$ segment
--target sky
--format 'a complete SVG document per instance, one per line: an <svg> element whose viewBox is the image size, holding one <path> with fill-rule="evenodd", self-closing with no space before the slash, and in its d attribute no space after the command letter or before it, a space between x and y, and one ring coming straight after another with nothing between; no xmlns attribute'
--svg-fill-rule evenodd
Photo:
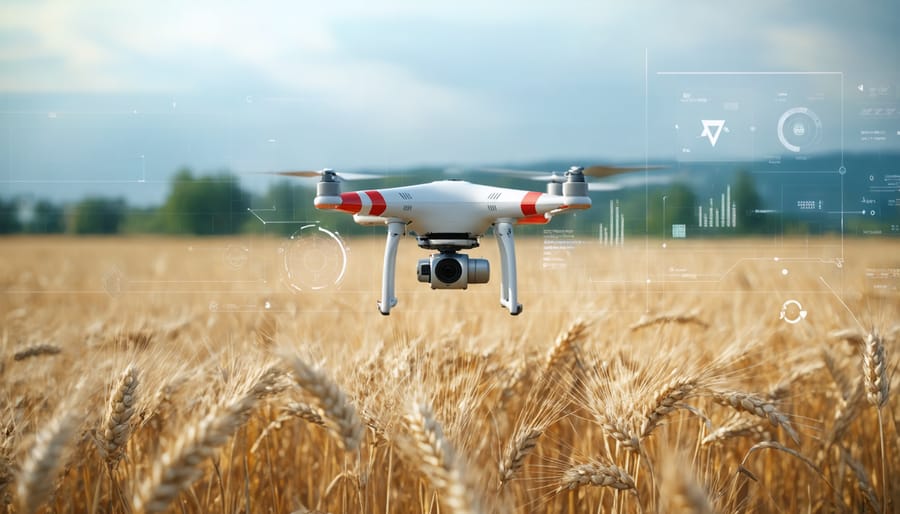
<svg viewBox="0 0 900 514"><path fill-rule="evenodd" d="M573 158L625 163L671 157L687 144L657 133L689 118L690 143L702 133L697 117L725 115L687 110L677 99L687 91L717 104L740 106L745 127L772 125L768 95L787 90L788 105L814 105L824 128L819 150L900 148L900 128L896 113L900 67L899 6L887 1L630 2L362 2L149 2L2 0L0 14L0 195L29 195L68 200L87 194L122 195L135 204L160 202L168 179L182 165L203 173L226 169L238 173L286 169L391 169L418 165L461 166ZM831 72L823 75L748 75L725 85L720 76L659 75L672 72ZM759 146L779 144L773 137L732 147L764 156ZM857 113L875 104L895 110L874 121ZM886 130L876 147L859 134L873 124ZM741 133L736 121L720 144ZM267 179L242 174L250 185ZM838 120L844 95L846 116Z"/></svg>

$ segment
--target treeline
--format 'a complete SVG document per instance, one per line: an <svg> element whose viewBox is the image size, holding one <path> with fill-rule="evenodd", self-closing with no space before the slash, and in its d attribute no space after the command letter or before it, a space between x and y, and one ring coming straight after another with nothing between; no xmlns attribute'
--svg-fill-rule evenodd
<svg viewBox="0 0 900 514"><path fill-rule="evenodd" d="M0 234L23 233L48 234L161 234L210 236L243 233L294 234L303 224L318 221L331 230L346 234L368 233L381 235L383 231L356 225L350 216L341 213L317 211L312 204L314 189L308 184L285 180L273 183L263 195L253 194L241 187L238 178L227 172L199 176L183 168L172 179L169 193L162 206L145 208L129 207L124 199L93 196L68 205L58 205L46 200L27 202L17 199L0 199ZM833 230L801 217L784 215L774 216L764 214L765 203L752 176L747 173L739 172L732 177L731 200L740 207L737 214L738 224L734 229L707 229L697 232L697 209L701 202L691 185L679 182L645 189L643 187L593 194L594 208L574 215L559 216L549 228L570 228L583 235L595 235L599 224L609 225L609 199L616 200L625 220L624 231L630 235L671 236L671 225L680 224L687 226L691 236L711 237L754 234L826 233ZM402 183L416 183L441 178L434 170L408 170ZM499 186L533 189L535 183L495 177L492 182ZM859 222L849 221L847 233L860 232L875 220ZM542 226L521 228L524 233L540 233ZM392 180L380 185L388 187L402 184Z"/></svg>
<svg viewBox="0 0 900 514"><path fill-rule="evenodd" d="M239 233L249 202L249 195L240 188L237 178L229 174L195 177L189 169L178 171L172 181L171 192L163 205L157 208L130 208L124 199L95 196L87 197L71 205L57 205L45 200L34 202L24 202L14 199L0 199L0 233L56 233L89 234L152 233L209 235Z"/></svg>

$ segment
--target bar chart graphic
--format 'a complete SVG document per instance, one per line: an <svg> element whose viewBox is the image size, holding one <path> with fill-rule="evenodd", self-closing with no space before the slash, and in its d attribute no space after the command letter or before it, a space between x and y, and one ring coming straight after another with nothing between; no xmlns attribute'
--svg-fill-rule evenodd
<svg viewBox="0 0 900 514"><path fill-rule="evenodd" d="M625 224L624 214L620 211L619 200L610 200L609 205L609 224L605 225L601 223L599 226L599 239L604 246L624 246L624 222Z"/></svg>
<svg viewBox="0 0 900 514"><path fill-rule="evenodd" d="M721 193L718 203L714 197L709 198L708 205L699 205L697 212L697 223L699 228L716 228L733 229L737 227L737 207L731 198L731 188L728 184L725 191Z"/></svg>

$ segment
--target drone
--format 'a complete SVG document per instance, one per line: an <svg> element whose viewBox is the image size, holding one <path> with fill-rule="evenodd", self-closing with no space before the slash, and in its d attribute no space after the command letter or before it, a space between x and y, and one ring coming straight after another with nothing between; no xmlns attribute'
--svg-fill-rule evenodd
<svg viewBox="0 0 900 514"><path fill-rule="evenodd" d="M476 184L457 179L440 180L416 185L360 191L342 191L341 183L346 180L378 178L356 173L339 174L332 170L270 172L279 175L301 177L319 177L313 205L320 210L333 210L351 214L355 222L364 226L387 226L387 234L383 265L381 297L376 306L382 315L388 315L398 302L395 293L396 254L401 237L409 233L414 234L420 248L435 251L428 257L417 262L417 281L430 284L432 289L467 289L469 284L484 284L490 280L489 260L470 257L460 251L476 248L489 228L493 228L500 252L500 305L508 310L511 315L519 315L524 308L518 301L514 225L547 224L554 215L591 208L591 201L585 176L604 177L645 168L594 166L586 168L573 166L562 175L518 170L487 170L517 174L531 174L534 179L547 181L547 193Z"/></svg>

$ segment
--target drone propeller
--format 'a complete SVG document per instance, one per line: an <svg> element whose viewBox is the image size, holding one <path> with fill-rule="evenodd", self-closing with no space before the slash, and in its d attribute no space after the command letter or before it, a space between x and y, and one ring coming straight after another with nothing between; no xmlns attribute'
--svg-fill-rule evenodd
<svg viewBox="0 0 900 514"><path fill-rule="evenodd" d="M368 180L384 178L385 175L380 174L349 172L344 172L338 173L333 170L327 168L320 170L299 170L279 171L259 172L265 174L293 177L309 178L330 176L339 181L349 181Z"/></svg>
<svg viewBox="0 0 900 514"><path fill-rule="evenodd" d="M490 173L524 178L530 180L545 182L557 182L561 183L565 181L564 174L556 172L550 172L535 170L528 170L504 168L478 168L478 171Z"/></svg>
<svg viewBox="0 0 900 514"><path fill-rule="evenodd" d="M589 176L597 178L602 178L617 175L630 173L638 171L661 169L663 166L613 166L595 165L586 167L585 167L582 172L585 176Z"/></svg>
<svg viewBox="0 0 900 514"><path fill-rule="evenodd" d="M566 172L553 172L549 173L546 171L499 168L481 168L481 171L521 177L531 180L546 182L552 182L561 183L566 181ZM582 175L598 178L602 178L639 171L657 169L661 166L635 166L623 167L615 166L596 165L583 168Z"/></svg>

